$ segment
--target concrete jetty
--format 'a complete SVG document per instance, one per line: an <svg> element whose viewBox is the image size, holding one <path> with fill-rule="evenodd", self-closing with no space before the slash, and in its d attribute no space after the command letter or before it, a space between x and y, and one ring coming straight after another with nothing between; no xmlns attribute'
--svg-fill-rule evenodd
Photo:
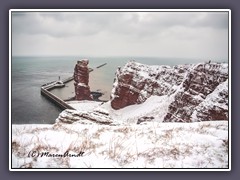
<svg viewBox="0 0 240 180"><path fill-rule="evenodd" d="M60 108L65 109L74 109L73 107L69 105L65 102L53 94L48 91L48 90L43 87L41 87L41 94L47 98L55 104L59 106Z"/></svg>
<svg viewBox="0 0 240 180"><path fill-rule="evenodd" d="M104 66L108 63L105 63L101 65L96 67L97 68L99 68Z"/></svg>
<svg viewBox="0 0 240 180"><path fill-rule="evenodd" d="M41 88L41 95L42 95L48 99L59 107L63 109L74 109L73 107L66 103L66 101L58 97L52 93L51 94L51 90L52 90L56 88L64 88L66 83L67 83L73 80L75 78L72 76L70 77L65 79L61 81L59 77L59 80L57 81L53 81L42 85ZM96 68L99 68L103 66L107 64L105 63L101 65ZM91 72L95 69L89 68L89 72Z"/></svg>
<svg viewBox="0 0 240 180"><path fill-rule="evenodd" d="M58 106L63 109L74 109L74 108L61 99L50 92L50 90L51 90L55 88L61 88L65 86L64 84L74 79L72 78L74 77L70 77L62 81L53 81L53 82L42 85L41 90L41 95L45 96L47 98L52 102Z"/></svg>

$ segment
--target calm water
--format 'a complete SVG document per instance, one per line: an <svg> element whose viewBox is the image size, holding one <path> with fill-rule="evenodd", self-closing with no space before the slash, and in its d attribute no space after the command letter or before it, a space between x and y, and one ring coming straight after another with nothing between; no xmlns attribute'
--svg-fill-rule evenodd
<svg viewBox="0 0 240 180"><path fill-rule="evenodd" d="M57 107L40 94L40 88L42 84L57 80L60 75L62 80L73 75L73 71L77 60L82 59L82 57L12 57L12 82L12 104L11 112L12 116L12 123L17 124L53 124L61 111L61 109ZM104 58L88 57L90 62L88 67L94 68L103 63L107 63L107 65L90 73L90 81L89 83L92 91L100 90L106 94L107 99L111 90L115 72L118 66L123 66L128 61L133 59L141 63L152 65L171 65L200 62L202 60L180 59L152 58L123 57L108 57Z"/></svg>

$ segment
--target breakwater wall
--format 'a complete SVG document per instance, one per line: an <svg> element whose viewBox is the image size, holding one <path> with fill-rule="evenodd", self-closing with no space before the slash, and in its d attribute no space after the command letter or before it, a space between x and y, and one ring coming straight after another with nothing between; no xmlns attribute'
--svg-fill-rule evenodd
<svg viewBox="0 0 240 180"><path fill-rule="evenodd" d="M58 106L63 109L74 109L73 107L69 105L64 101L48 91L48 90L43 87L41 87L41 95L42 95L47 98L52 102Z"/></svg>
<svg viewBox="0 0 240 180"><path fill-rule="evenodd" d="M63 83L66 83L73 80L75 78L73 76L68 78L64 80L63 79Z"/></svg>
<svg viewBox="0 0 240 180"><path fill-rule="evenodd" d="M61 99L50 92L50 90L54 89L55 88L61 88L63 87L56 85L57 81L52 81L54 82L47 83L43 85L42 84L41 91L41 95L42 95L48 99L59 107L63 109L74 109L74 108ZM62 81L63 84L73 80L73 76L71 77L70 77Z"/></svg>

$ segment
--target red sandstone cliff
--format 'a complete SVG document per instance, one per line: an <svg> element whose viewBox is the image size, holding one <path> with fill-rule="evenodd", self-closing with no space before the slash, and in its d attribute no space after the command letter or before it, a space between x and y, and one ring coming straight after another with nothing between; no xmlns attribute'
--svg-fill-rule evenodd
<svg viewBox="0 0 240 180"><path fill-rule="evenodd" d="M111 96L111 104L114 109L120 109L129 105L142 103L148 98L152 95L156 95L160 96L165 95L170 95L174 93L179 85L182 83L185 74L189 67L189 65L180 66L180 65L173 68L169 66L151 66L145 65L131 61L126 64L122 69L119 68L116 73L116 76L114 81L113 88Z"/></svg>
<svg viewBox="0 0 240 180"><path fill-rule="evenodd" d="M87 59L83 59L83 60L78 61L76 65L75 64L74 73L74 77L75 95L75 99L78 100L92 100L91 96L90 95L90 88L88 84L89 80L89 72L88 65L89 61Z"/></svg>
<svg viewBox="0 0 240 180"><path fill-rule="evenodd" d="M207 63L205 64L198 64L189 69L183 82L179 87L179 91L175 95L174 101L170 104L168 114L164 117L164 122L190 122L194 121L215 120L228 120L228 70L228 66L225 64L219 64L213 63L209 64Z"/></svg>
<svg viewBox="0 0 240 180"><path fill-rule="evenodd" d="M120 109L130 105L143 103L148 98L152 95L160 96L165 95L172 96L174 100L173 101L168 108L168 112L164 118L164 122L186 122L210 120L228 120L228 65L221 63L202 63L195 65L180 65L172 67L168 66L151 66L145 65L131 61L122 68L119 68L116 73L116 77L114 81L111 97L111 105L113 109Z"/></svg>

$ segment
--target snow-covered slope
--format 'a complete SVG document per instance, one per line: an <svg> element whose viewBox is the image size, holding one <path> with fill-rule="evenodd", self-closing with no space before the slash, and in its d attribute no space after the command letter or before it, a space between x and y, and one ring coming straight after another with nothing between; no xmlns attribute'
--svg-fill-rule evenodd
<svg viewBox="0 0 240 180"><path fill-rule="evenodd" d="M69 102L78 111L70 110L66 110L59 115L57 121L68 123L78 122L83 123L90 123L89 120L93 122L113 124L132 123L136 124L145 121L170 122L190 122L214 120L228 120L228 65L224 63L203 63L187 65L180 65L172 67L168 66L150 66L131 61L123 67L117 70L110 101L106 103L92 102L91 101Z"/></svg>
<svg viewBox="0 0 240 180"><path fill-rule="evenodd" d="M117 126L101 125L91 124L93 125L71 124L73 125L58 123L51 125L12 125L12 168L228 168L228 121L210 121L208 122L184 123L162 123L152 122L129 126L121 125Z"/></svg>
<svg viewBox="0 0 240 180"><path fill-rule="evenodd" d="M56 122L63 123L67 123L71 124L72 123L91 124L95 123L102 124L116 125L121 124L136 124L142 121L146 121L150 120L153 121L162 122L164 117L168 111L168 107L173 100L173 97L165 95L166 96L152 96L148 98L145 102L141 104L131 105L121 109L117 110L113 109L110 102L102 103L91 101L79 101L69 102L68 104L74 107L76 110L67 109L62 112L57 119Z"/></svg>

